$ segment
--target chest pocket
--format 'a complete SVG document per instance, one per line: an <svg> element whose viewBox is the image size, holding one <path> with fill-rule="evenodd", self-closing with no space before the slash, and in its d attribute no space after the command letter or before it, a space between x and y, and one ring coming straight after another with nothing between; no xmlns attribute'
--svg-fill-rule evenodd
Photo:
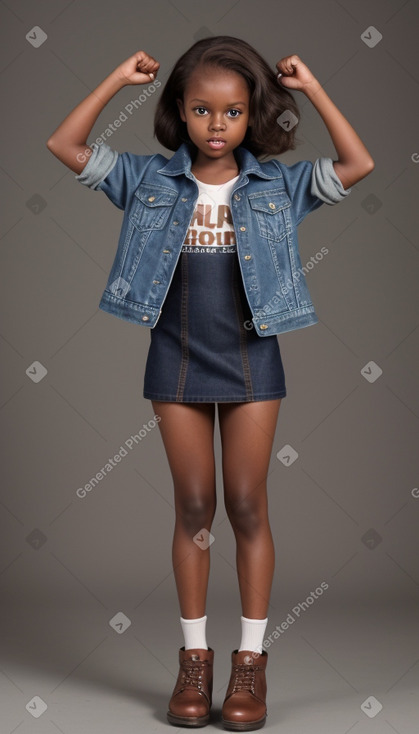
<svg viewBox="0 0 419 734"><path fill-rule="evenodd" d="M171 189L145 184L141 184L135 192L129 218L133 225L139 230L158 230L164 228L178 196L177 192Z"/></svg>
<svg viewBox="0 0 419 734"><path fill-rule="evenodd" d="M282 190L274 189L276 190L266 191L249 195L249 203L257 222L260 235L266 238L276 240L282 240L291 228L291 219L290 212L291 202L286 192Z"/></svg>

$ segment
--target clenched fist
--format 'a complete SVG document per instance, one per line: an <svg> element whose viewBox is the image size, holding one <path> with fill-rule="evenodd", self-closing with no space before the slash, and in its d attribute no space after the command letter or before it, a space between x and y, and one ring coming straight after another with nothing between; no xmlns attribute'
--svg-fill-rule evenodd
<svg viewBox="0 0 419 734"><path fill-rule="evenodd" d="M145 84L153 81L160 67L160 63L144 51L138 51L121 64L115 69L115 73L124 85L130 85Z"/></svg>

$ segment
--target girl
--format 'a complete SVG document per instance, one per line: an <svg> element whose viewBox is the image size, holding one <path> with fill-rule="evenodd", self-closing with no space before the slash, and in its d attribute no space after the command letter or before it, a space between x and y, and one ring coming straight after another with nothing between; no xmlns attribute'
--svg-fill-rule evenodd
<svg viewBox="0 0 419 734"><path fill-rule="evenodd" d="M323 203L336 204L348 195L351 187L374 169L374 163L363 143L302 60L295 54L281 58L275 72L248 43L230 36L220 36L199 40L177 61L165 85L155 112L155 135L162 145L175 152L170 160L161 155L118 154L107 143L87 145L86 140L100 112L115 93L127 85L149 85L149 95L156 90L159 62L141 50L120 65L70 113L48 140L48 148L90 188L102 190L125 213L117 253L99 306L113 315L152 328L144 380L144 396L152 401L173 478L176 516L173 543L173 564L185 644L179 649L179 672L166 715L175 726L201 726L208 723L212 698L214 649L207 646L205 609L210 560L211 527L216 507L213 437L216 403L221 438L224 503L237 542L237 572L242 606L240 646L232 651L230 677L222 709L223 726L229 730L248 731L262 727L266 721L266 651L262 649L274 568L274 546L269 522L266 479L281 399L287 395L277 334L318 322L305 281L298 250L296 228L305 216ZM299 91L308 97L325 122L337 152L337 160L325 157L288 166L275 159L261 163L257 158L293 149L299 110L289 89Z"/></svg>

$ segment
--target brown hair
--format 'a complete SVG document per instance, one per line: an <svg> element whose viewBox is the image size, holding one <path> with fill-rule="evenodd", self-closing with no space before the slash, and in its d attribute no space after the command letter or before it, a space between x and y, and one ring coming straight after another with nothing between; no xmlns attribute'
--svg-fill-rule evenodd
<svg viewBox="0 0 419 734"><path fill-rule="evenodd" d="M250 93L250 112L252 123L248 128L242 144L255 156L279 154L296 147L295 138L297 123L287 132L276 120L287 109L299 119L299 109L291 93L278 82L276 73L252 46L243 40L229 36L218 36L201 39L197 42L179 58L172 70L163 89L156 108L154 120L154 135L161 144L170 150L177 150L183 142L191 143L186 125L180 118L176 98L182 99L189 77L199 66L210 65L235 71L245 78Z"/></svg>

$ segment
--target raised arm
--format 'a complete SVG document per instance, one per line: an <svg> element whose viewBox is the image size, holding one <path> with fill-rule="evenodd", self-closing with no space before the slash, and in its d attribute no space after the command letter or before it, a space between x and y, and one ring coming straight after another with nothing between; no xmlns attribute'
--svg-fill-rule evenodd
<svg viewBox="0 0 419 734"><path fill-rule="evenodd" d="M319 82L296 54L280 59L276 66L280 73L279 82L291 91L295 90L302 91L312 103L321 116L329 132L338 156L338 160L333 162L334 169L346 190L370 173L375 167L374 161L367 149L353 128L329 97Z"/></svg>
<svg viewBox="0 0 419 734"><path fill-rule="evenodd" d="M83 170L92 151L86 141L100 113L113 96L124 86L132 84L145 84L154 79L160 66L156 60L143 51L139 51L120 65L83 100L73 109L52 134L46 143L49 150L60 160L73 171L78 174Z"/></svg>

